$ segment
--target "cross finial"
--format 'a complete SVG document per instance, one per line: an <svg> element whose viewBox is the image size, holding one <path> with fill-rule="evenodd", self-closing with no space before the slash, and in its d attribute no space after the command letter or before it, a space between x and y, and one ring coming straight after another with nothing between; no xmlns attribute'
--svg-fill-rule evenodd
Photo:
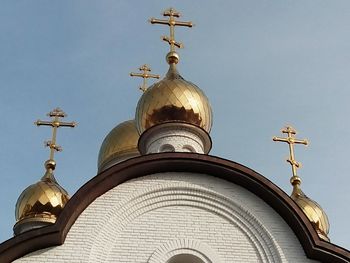
<svg viewBox="0 0 350 263"><path fill-rule="evenodd" d="M291 164L292 168L292 172L293 176L292 175L291 181L292 185L300 184L302 180L298 177L297 172L297 168L301 168L301 163L300 163L295 160L294 148L294 144L299 144L308 145L309 143L306 139L302 140L294 138L297 132L292 126L287 126L281 130L282 133L287 134L287 137L283 138L279 137L273 137L273 141L284 142L288 143L289 147L290 157L286 160Z"/></svg>
<svg viewBox="0 0 350 263"><path fill-rule="evenodd" d="M131 72L130 75L130 76L135 77L139 77L143 78L143 82L141 86L138 88L144 92L147 90L147 79L150 78L154 78L159 79L161 75L151 74L150 75L151 69L147 64L145 64L140 67L139 66L139 71L143 72L141 73L135 73Z"/></svg>
<svg viewBox="0 0 350 263"><path fill-rule="evenodd" d="M182 48L183 48L183 44L175 40L174 31L175 26L179 26L192 27L195 25L191 22L187 22L175 20L175 18L179 18L181 16L179 12L178 12L173 8L169 8L163 12L163 16L165 17L169 17L169 19L168 20L164 19L160 19L152 18L149 20L151 24L157 24L168 25L170 28L170 36L162 36L162 40L166 41L170 46L170 52L175 52L175 47Z"/></svg>
<svg viewBox="0 0 350 263"><path fill-rule="evenodd" d="M72 127L72 128L76 126L76 122L64 122L60 121L60 118L63 118L67 116L60 108L55 108L55 109L48 113L47 116L52 117L51 121L47 121L37 120L37 121L33 123L38 126L51 126L53 129L52 135L52 139L48 141L45 142L45 146L50 148L50 155L49 159L46 163L46 165L51 165L52 171L55 167L54 162L54 152L57 151L62 151L62 147L56 144L56 140L57 128L62 127Z"/></svg>

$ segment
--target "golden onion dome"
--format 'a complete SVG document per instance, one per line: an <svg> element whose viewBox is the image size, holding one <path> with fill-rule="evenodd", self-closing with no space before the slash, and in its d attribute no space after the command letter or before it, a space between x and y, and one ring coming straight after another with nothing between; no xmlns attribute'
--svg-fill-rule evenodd
<svg viewBox="0 0 350 263"><path fill-rule="evenodd" d="M101 146L98 157L98 170L101 171L109 166L113 161L118 160L122 157L132 157L140 155L137 145L138 145L139 134L136 128L135 120L129 120L121 123L111 130L109 134L105 138Z"/></svg>
<svg viewBox="0 0 350 263"><path fill-rule="evenodd" d="M40 181L26 188L21 194L17 201L15 211L16 222L15 228L19 225L24 223L33 222L55 223L56 220L65 205L69 199L67 192L58 184L53 174L53 170L55 166L55 162L52 160L45 163L47 171Z"/></svg>
<svg viewBox="0 0 350 263"><path fill-rule="evenodd" d="M169 57L167 57L170 67L164 79L154 84L148 88L140 99L138 103L135 117L137 128L140 134L151 127L160 123L173 122L182 122L189 123L204 129L204 130L209 133L212 125L212 111L208 99L201 89L194 84L183 79L176 69L176 65L177 61L169 61Z"/></svg>
<svg viewBox="0 0 350 263"><path fill-rule="evenodd" d="M295 201L305 214L313 226L320 238L326 241L329 241L328 235L330 226L327 215L318 203L306 196L300 188L300 184L295 184L291 196L291 198Z"/></svg>
<svg viewBox="0 0 350 263"><path fill-rule="evenodd" d="M304 194L300 187L301 183L301 178L297 174L297 169L300 168L301 164L295 160L294 148L294 144L300 144L307 145L309 144L308 140L304 139L302 140L294 138L297 133L295 129L291 126L287 126L281 130L281 132L288 135L287 137L283 138L277 136L273 137L273 141L282 142L288 143L289 147L290 157L286 160L292 167L292 171L293 175L290 179L290 182L293 187L291 197L301 209L307 217L320 238L326 241L329 241L328 235L330 227L327 215L326 214L319 204L308 197Z"/></svg>

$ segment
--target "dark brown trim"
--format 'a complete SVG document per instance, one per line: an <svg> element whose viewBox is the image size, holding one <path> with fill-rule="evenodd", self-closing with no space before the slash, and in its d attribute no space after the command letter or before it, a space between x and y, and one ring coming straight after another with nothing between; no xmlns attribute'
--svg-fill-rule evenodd
<svg viewBox="0 0 350 263"><path fill-rule="evenodd" d="M212 156L189 153L163 153L143 156L134 158L116 165L97 175L79 189L67 204L58 219L56 224L27 232L14 237L0 244L0 263L10 262L27 254L40 249L63 244L69 230L79 216L96 198L125 181L150 174L164 172L188 172L208 174L242 186L262 199L267 203L284 219L294 232L302 245L307 257L324 262L350 262L350 251L330 243L321 240L305 215L290 197L265 177L250 169L240 164Z"/></svg>

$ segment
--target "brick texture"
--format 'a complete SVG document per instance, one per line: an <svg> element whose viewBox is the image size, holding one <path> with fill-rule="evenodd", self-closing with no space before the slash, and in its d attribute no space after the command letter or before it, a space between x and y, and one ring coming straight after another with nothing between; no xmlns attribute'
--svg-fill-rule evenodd
<svg viewBox="0 0 350 263"><path fill-rule="evenodd" d="M191 254L200 259L203 263L262 262L316 262L306 258L305 254L299 242L293 232L280 216L267 204L253 194L241 187L208 175L185 173L165 173L151 175L129 181L113 189L96 199L80 216L70 230L63 245L34 252L14 262L95 262L135 262L164 263L178 254Z"/></svg>

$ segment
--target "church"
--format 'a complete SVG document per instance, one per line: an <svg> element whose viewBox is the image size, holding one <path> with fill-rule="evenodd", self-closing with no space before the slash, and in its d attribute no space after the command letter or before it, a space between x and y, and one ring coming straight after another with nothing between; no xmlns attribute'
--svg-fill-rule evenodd
<svg viewBox="0 0 350 263"><path fill-rule="evenodd" d="M289 162L292 169L291 183L293 191L288 195L267 178L244 165L209 154L213 143L210 136L213 118L209 99L199 87L182 77L176 66L182 61L176 50L183 45L175 39L175 27L193 27L192 22L181 21L179 12L171 8L163 12L164 19L151 18L149 23L169 26L170 34L162 39L171 46L166 58L169 68L165 77L148 87L147 78L161 78L152 73L147 65L140 66L140 73L131 73L132 76L143 78L142 93L135 110L135 119L122 122L110 131L102 143L99 154L97 175L87 182L71 197L56 180L54 174L56 166L54 155L60 148L56 141L57 128L76 126L75 122L61 121L67 115L58 107L49 113L50 120L38 120L35 125L52 127L52 139L46 143L50 151L50 157L44 164L46 172L40 180L26 188L19 197L16 206L16 222L13 228L14 237L0 244L0 262L51 262L55 263L70 262L206 263L245 262L350 262L350 251L331 243L328 237L330 225L326 214L318 203L307 196L301 189L301 180L297 173L300 164L295 160L294 147L298 144L307 145L308 141L296 138L296 131L290 126L283 128L281 137L273 137L274 141L289 144Z"/></svg>

